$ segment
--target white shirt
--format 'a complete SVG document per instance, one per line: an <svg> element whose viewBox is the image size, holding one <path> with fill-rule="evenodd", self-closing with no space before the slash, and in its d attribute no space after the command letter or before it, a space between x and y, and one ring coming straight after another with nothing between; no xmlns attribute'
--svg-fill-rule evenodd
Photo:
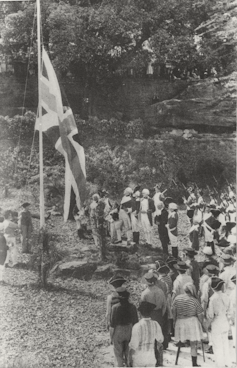
<svg viewBox="0 0 237 368"><path fill-rule="evenodd" d="M147 198L143 198L142 200L141 198L141 212L144 212L142 211L147 212L149 208L148 198L147 200Z"/></svg>
<svg viewBox="0 0 237 368"><path fill-rule="evenodd" d="M142 318L139 322L134 325L132 331L132 336L129 345L130 349L136 350L132 357L133 367L154 367L156 362L155 354L154 349L154 343L156 338L158 343L162 343L164 339L160 325L155 321L150 318Z"/></svg>

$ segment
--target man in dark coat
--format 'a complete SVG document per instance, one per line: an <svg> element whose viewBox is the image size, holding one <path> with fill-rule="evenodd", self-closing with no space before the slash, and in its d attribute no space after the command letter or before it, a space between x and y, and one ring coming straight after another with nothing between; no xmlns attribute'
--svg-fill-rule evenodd
<svg viewBox="0 0 237 368"><path fill-rule="evenodd" d="M162 202L157 206L160 210L161 208L161 214L158 216L156 216L156 222L158 225L158 232L159 236L162 246L164 253L168 255L168 250L169 238L167 226L166 227L168 220L168 213L167 206L165 206Z"/></svg>

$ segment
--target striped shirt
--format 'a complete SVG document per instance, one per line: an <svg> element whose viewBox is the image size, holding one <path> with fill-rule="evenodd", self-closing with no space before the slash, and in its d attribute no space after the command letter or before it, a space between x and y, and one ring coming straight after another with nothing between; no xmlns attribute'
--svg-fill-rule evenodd
<svg viewBox="0 0 237 368"><path fill-rule="evenodd" d="M132 331L132 336L129 345L131 349L136 350L144 351L154 350L154 346L155 338L158 342L162 343L164 338L163 337L162 331L160 325L155 321L150 318L142 318L139 322L134 325Z"/></svg>
<svg viewBox="0 0 237 368"><path fill-rule="evenodd" d="M195 298L186 294L184 294L176 297L173 304L172 308L173 314L173 319L175 320L184 318L188 318L196 316L204 312L199 301Z"/></svg>

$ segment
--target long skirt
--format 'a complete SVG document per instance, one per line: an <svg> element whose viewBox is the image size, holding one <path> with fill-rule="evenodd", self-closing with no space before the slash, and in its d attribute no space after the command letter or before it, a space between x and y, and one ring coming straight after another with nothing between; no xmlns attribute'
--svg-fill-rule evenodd
<svg viewBox="0 0 237 368"><path fill-rule="evenodd" d="M177 319L175 326L175 340L178 341L184 342L188 340L191 341L201 341L203 337L203 333L201 324L198 319L198 318L194 316L195 317L183 318Z"/></svg>

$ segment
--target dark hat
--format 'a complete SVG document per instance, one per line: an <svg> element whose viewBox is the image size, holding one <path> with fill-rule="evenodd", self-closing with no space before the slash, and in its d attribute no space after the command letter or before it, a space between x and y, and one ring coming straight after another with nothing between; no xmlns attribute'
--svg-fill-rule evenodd
<svg viewBox="0 0 237 368"><path fill-rule="evenodd" d="M30 203L28 202L26 202L22 204L22 207L25 208L28 206L30 206Z"/></svg>
<svg viewBox="0 0 237 368"><path fill-rule="evenodd" d="M212 209L211 212L215 218L219 216L221 212L219 209Z"/></svg>
<svg viewBox="0 0 237 368"><path fill-rule="evenodd" d="M190 209L187 211L187 215L191 220L193 217L194 213L194 209Z"/></svg>
<svg viewBox="0 0 237 368"><path fill-rule="evenodd" d="M228 232L232 231L230 230L236 226L236 223L234 222L228 222L230 221L226 222L226 231Z"/></svg>
<svg viewBox="0 0 237 368"><path fill-rule="evenodd" d="M124 299L128 299L130 295L130 293L125 289L127 288L121 287L120 287L116 289L117 294L118 292L119 298Z"/></svg>
<svg viewBox="0 0 237 368"><path fill-rule="evenodd" d="M142 315L149 315L156 307L156 305L152 303L146 301L142 301L139 306L138 309L138 311L140 311Z"/></svg>
<svg viewBox="0 0 237 368"><path fill-rule="evenodd" d="M224 284L225 282L221 279L218 277L213 277L211 281L211 288L214 290L216 290L218 287L219 286Z"/></svg>
<svg viewBox="0 0 237 368"><path fill-rule="evenodd" d="M236 284L236 275L235 275L231 277L231 281Z"/></svg>
<svg viewBox="0 0 237 368"><path fill-rule="evenodd" d="M153 272L147 272L144 276L145 281L150 284L150 283L154 283L157 279L157 278L156 274L155 276Z"/></svg>
<svg viewBox="0 0 237 368"><path fill-rule="evenodd" d="M217 245L220 247L225 248L230 246L230 241L229 243L225 237L224 237L220 239Z"/></svg>
<svg viewBox="0 0 237 368"><path fill-rule="evenodd" d="M233 249L230 245L230 247L228 247L224 249L223 248L223 253L226 254L233 256Z"/></svg>
<svg viewBox="0 0 237 368"><path fill-rule="evenodd" d="M167 207L170 203L174 203L176 202L172 199L174 198L168 197L167 196L164 200L165 207L166 205Z"/></svg>
<svg viewBox="0 0 237 368"><path fill-rule="evenodd" d="M210 264L206 266L206 269L208 272L209 273L212 275L214 275L218 273L219 272L219 268L215 265L214 264Z"/></svg>
<svg viewBox="0 0 237 368"><path fill-rule="evenodd" d="M156 262L157 272L160 273L167 273L171 270L170 269L166 263L162 261L156 261L155 264Z"/></svg>
<svg viewBox="0 0 237 368"><path fill-rule="evenodd" d="M229 254L222 254L221 258L223 259L225 265L227 265L231 264L234 260L234 258Z"/></svg>
<svg viewBox="0 0 237 368"><path fill-rule="evenodd" d="M182 270L184 271L188 269L189 267L186 263L182 261L178 261L177 264L174 265L174 267L178 270Z"/></svg>
<svg viewBox="0 0 237 368"><path fill-rule="evenodd" d="M116 284L121 286L122 285L126 282L126 279L122 278L124 277L114 275L109 281L109 284L114 285L112 286L116 285Z"/></svg>
<svg viewBox="0 0 237 368"><path fill-rule="evenodd" d="M133 193L135 193L140 190L141 186L142 185L138 185L134 188Z"/></svg>
<svg viewBox="0 0 237 368"><path fill-rule="evenodd" d="M179 260L171 256L169 256L166 260L167 265L170 266L171 266L177 263L178 261Z"/></svg>
<svg viewBox="0 0 237 368"><path fill-rule="evenodd" d="M184 248L183 251L189 255L193 256L197 254L198 254L198 252L192 248Z"/></svg>
<svg viewBox="0 0 237 368"><path fill-rule="evenodd" d="M219 221L214 218L214 217L211 216L209 217L205 220L206 224L212 228L214 230L216 230L220 228L221 224Z"/></svg>
<svg viewBox="0 0 237 368"><path fill-rule="evenodd" d="M214 210L216 209L216 205L214 204L209 204L209 207Z"/></svg>

